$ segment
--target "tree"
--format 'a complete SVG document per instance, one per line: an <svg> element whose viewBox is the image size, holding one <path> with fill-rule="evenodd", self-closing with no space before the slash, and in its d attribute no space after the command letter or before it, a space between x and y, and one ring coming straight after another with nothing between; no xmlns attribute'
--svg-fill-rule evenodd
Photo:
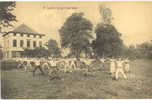
<svg viewBox="0 0 152 100"><path fill-rule="evenodd" d="M123 42L120 38L121 35L117 30L113 24L112 26L112 12L110 8L106 8L101 6L100 8L100 12L102 17L103 22L98 24L97 25L95 29L96 37L96 39L92 42L92 46L94 51L95 56L103 57L104 56L117 56L121 55L122 51L121 51L123 46Z"/></svg>
<svg viewBox="0 0 152 100"><path fill-rule="evenodd" d="M106 24L111 24L113 19L112 14L112 10L109 8L107 8L103 5L101 5L99 9L101 10L99 10L102 18L103 23Z"/></svg>
<svg viewBox="0 0 152 100"><path fill-rule="evenodd" d="M152 59L152 42L145 42L137 46L137 50L141 53L139 53L142 58L148 58Z"/></svg>
<svg viewBox="0 0 152 100"><path fill-rule="evenodd" d="M59 48L57 43L56 40L49 40L47 45L46 45L48 49L48 55L52 57L60 57L61 56L61 52L60 48Z"/></svg>
<svg viewBox="0 0 152 100"><path fill-rule="evenodd" d="M122 54L121 55L125 57L129 58L133 60L133 59L140 58L140 54L138 49L136 49L134 45L130 45L129 47L125 46L123 46L122 50Z"/></svg>
<svg viewBox="0 0 152 100"><path fill-rule="evenodd" d="M34 49L33 52L34 56L37 57L48 57L49 56L48 53L49 53L48 50L43 47L38 47Z"/></svg>
<svg viewBox="0 0 152 100"><path fill-rule="evenodd" d="M92 43L92 45L96 54L100 56L100 57L105 56L117 56L121 54L121 49L123 45L123 43L121 39L120 38L121 35L116 29L113 25L103 24L98 24L95 30L96 36L97 37L96 40L95 39Z"/></svg>
<svg viewBox="0 0 152 100"><path fill-rule="evenodd" d="M81 52L85 50L88 45L89 47L90 42L88 41L92 38L93 38L91 34L92 28L93 26L91 22L87 19L82 16L85 14L81 13L74 13L69 17L68 17L66 21L63 25L59 31L61 38L61 46L64 48L70 48L71 52L71 54L77 57L80 57Z"/></svg>
<svg viewBox="0 0 152 100"><path fill-rule="evenodd" d="M16 21L16 17L17 16L13 15L12 11L14 10L15 6L15 2L0 2L0 33L2 31L2 27L6 27L11 26L13 25L10 23Z"/></svg>
<svg viewBox="0 0 152 100"><path fill-rule="evenodd" d="M22 56L29 57L34 57L33 50L32 49L28 49L26 47L22 53Z"/></svg>

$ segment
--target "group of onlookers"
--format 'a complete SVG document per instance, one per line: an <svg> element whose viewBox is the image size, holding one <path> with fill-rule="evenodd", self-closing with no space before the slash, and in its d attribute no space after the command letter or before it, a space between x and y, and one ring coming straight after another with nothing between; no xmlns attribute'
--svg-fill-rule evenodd
<svg viewBox="0 0 152 100"><path fill-rule="evenodd" d="M91 63L96 60L100 61L102 65L102 67L106 67L104 66L108 61L109 67L109 72L112 74L110 75L116 79L120 78L119 77L120 72L126 80L127 79L126 72L129 72L130 70L130 64L129 59L125 58L126 59L118 58L109 58L103 59L105 58L99 59L90 59L68 58L61 59L57 58L50 58L52 59L46 58L32 58L28 59L18 59L19 65L18 63L18 68L24 68L25 72L26 71L30 68L33 73L34 76L37 70L40 70L41 74L46 74L50 75L55 72L61 72L59 71L66 72L71 72L79 70L84 70L82 71L88 72L90 68Z"/></svg>

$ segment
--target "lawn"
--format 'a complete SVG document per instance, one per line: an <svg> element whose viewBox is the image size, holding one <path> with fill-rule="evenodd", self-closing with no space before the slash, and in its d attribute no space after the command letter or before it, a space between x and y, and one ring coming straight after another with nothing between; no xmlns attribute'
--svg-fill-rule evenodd
<svg viewBox="0 0 152 100"><path fill-rule="evenodd" d="M15 70L17 69L9 70L1 70L1 84L2 90L1 92L2 98L9 99L19 99L17 98L24 99L72 99L70 98L79 99L108 99L123 98L127 99L132 98L152 98L152 61L150 60L136 60L132 62L131 63L131 68L132 72L128 74L127 75L129 79L125 80L121 79L117 81L111 79L110 75L104 72L100 71L95 72L94 75L86 76L81 72L69 73L61 73L61 75L63 79L61 80L53 79L55 80L48 81L48 77L46 76L38 75L34 77L33 77L31 72L25 72L21 70Z"/></svg>

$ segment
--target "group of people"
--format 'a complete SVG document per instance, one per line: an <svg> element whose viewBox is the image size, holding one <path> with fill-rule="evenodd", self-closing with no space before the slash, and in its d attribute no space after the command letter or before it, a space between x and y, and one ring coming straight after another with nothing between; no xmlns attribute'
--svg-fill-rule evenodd
<svg viewBox="0 0 152 100"><path fill-rule="evenodd" d="M31 69L34 77L37 70L39 70L43 75L46 74L51 76L53 73L62 72L60 71L67 72L71 72L79 70L84 70L82 71L88 72L90 68L90 66L89 65L95 60L91 59L86 59L72 58L58 59L38 58L34 58L36 59L28 60L23 60L21 59L17 61L19 61L18 68L24 68L25 72L26 71L29 69ZM120 78L119 77L120 72L126 80L127 79L126 72L129 72L130 70L129 59L125 59L120 58L116 59L100 59L101 63L102 61L103 67L108 61L109 65L109 71L114 78L116 79Z"/></svg>

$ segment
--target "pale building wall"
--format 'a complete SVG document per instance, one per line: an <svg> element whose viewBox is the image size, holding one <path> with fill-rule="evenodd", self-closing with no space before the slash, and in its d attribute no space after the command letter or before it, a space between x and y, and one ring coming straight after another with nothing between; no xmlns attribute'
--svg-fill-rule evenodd
<svg viewBox="0 0 152 100"><path fill-rule="evenodd" d="M30 36L29 38L27 34L23 34L23 36L20 35L20 33L17 33L15 37L14 34L15 33L10 33L5 36L4 37L4 53L5 57L9 58L13 57L12 56L11 52L14 51L24 51L24 49L22 48L25 48L34 49L33 45L33 41L36 41L36 47L37 47L41 46L39 44L40 40L42 43L42 47L44 47L44 43L45 45L44 40L44 36L40 36L42 37L40 39L39 35L35 35L37 36L35 38L34 35L30 35ZM17 40L17 47L13 47L13 40ZM20 40L23 40L24 42L24 43L23 47L21 47L20 46ZM30 40L30 47L27 47L27 40Z"/></svg>

